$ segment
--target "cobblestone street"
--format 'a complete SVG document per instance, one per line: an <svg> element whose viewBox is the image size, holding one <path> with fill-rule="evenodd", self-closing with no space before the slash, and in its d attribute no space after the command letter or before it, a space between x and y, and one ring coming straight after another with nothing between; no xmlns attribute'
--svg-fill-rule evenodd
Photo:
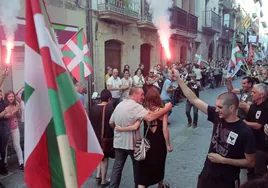
<svg viewBox="0 0 268 188"><path fill-rule="evenodd" d="M174 149L172 153L168 154L166 162L166 166L165 181L169 183L172 188L195 188L196 186L198 175L203 167L203 165L207 152L210 141L212 128L212 124L207 121L207 116L206 116L199 112L199 120L198 127L195 129L186 127L187 122L185 112L185 102L179 104L180 105L173 108L173 112L170 117L169 122L170 122L169 129L171 135L172 145ZM14 173L7 177L1 179L1 182L6 185L7 188L22 188L26 187L23 178L23 173L10 169ZM123 173L120 187L125 188L130 188L134 187L131 159L129 158L125 166ZM217 96L221 93L226 91L226 87L224 87L212 90L205 90L200 93L200 98L209 104L214 105ZM95 174L93 174L85 184L83 188L89 187L92 188L98 187L95 181ZM240 86L241 78L233 82L235 88ZM110 177L113 161L114 160L110 160L108 175ZM156 185L151 187L157 187Z"/></svg>

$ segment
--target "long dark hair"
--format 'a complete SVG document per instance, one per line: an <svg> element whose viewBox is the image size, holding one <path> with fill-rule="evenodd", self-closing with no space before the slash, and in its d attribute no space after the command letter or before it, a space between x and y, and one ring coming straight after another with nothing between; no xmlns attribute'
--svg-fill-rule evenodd
<svg viewBox="0 0 268 188"><path fill-rule="evenodd" d="M16 96L14 92L10 90L6 93L5 94L5 99L8 104L9 104L8 97L11 93L12 94L14 95L14 100L11 104L15 106L16 106Z"/></svg>
<svg viewBox="0 0 268 188"><path fill-rule="evenodd" d="M155 111L158 107L159 108L163 107L163 104L158 90L154 87L153 87L149 89L145 97L144 106L146 108L151 111Z"/></svg>

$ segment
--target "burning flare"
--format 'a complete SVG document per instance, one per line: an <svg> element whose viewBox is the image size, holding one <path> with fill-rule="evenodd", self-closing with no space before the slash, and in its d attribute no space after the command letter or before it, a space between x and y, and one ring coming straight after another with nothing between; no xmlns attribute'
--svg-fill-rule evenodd
<svg viewBox="0 0 268 188"><path fill-rule="evenodd" d="M13 46L11 41L7 41L9 42L6 44L7 55L6 56L6 64L8 65L10 62L12 50Z"/></svg>
<svg viewBox="0 0 268 188"><path fill-rule="evenodd" d="M170 26L170 15L169 8L173 7L172 6L172 1L170 0L146 0L150 6L150 8L152 12L152 17L153 17L152 21L156 28L158 33L160 42L162 46L164 49L167 59L170 59L171 57L170 47L169 44L169 40L172 34L172 32Z"/></svg>
<svg viewBox="0 0 268 188"><path fill-rule="evenodd" d="M163 40L162 45L164 49L167 59L170 59L171 58L171 54L169 44L169 40Z"/></svg>

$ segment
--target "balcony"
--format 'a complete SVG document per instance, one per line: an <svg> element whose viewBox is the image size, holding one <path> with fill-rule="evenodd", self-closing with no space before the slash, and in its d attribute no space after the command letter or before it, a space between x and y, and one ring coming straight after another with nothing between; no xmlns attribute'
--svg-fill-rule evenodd
<svg viewBox="0 0 268 188"><path fill-rule="evenodd" d="M219 0L219 5L223 7L223 9L227 9L228 10L232 9L232 0Z"/></svg>
<svg viewBox="0 0 268 188"><path fill-rule="evenodd" d="M198 24L198 17L197 17L178 7L175 7L174 5L174 7L170 9L171 15L170 19L171 25L171 27L173 35L181 36L192 39L195 38L196 38L197 34Z"/></svg>
<svg viewBox="0 0 268 188"><path fill-rule="evenodd" d="M170 9L171 14L170 18L171 24L171 29L179 29L183 31L187 31L188 25L188 15L187 11L184 10L178 7L175 7L174 5L174 7Z"/></svg>
<svg viewBox="0 0 268 188"><path fill-rule="evenodd" d="M220 39L224 40L225 41L229 41L233 38L234 34L234 31L228 27L224 26L222 26L222 31L221 32Z"/></svg>
<svg viewBox="0 0 268 188"><path fill-rule="evenodd" d="M212 11L204 11L203 14L204 12L204 17L203 30L205 32L212 35L216 33L220 33L221 31L221 16L220 16L214 12Z"/></svg>
<svg viewBox="0 0 268 188"><path fill-rule="evenodd" d="M134 3L133 1L119 0L98 0L98 3L97 8L99 12L99 18L107 21L112 22L123 24L129 24L136 23L139 19L140 17L138 7L136 5L137 9L134 9Z"/></svg>
<svg viewBox="0 0 268 188"><path fill-rule="evenodd" d="M141 3L142 1L141 13L141 17L139 21L137 22L137 26L141 29L143 29L156 30L156 29L153 23L152 22L152 15L149 11L149 5L146 0L142 0Z"/></svg>

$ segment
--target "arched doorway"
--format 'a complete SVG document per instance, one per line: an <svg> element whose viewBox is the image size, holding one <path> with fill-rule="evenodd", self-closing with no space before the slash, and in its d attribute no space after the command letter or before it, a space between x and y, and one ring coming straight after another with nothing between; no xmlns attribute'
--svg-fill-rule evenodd
<svg viewBox="0 0 268 188"><path fill-rule="evenodd" d="M214 46L213 41L209 46L208 55L208 59L211 59L212 61L213 57L213 50Z"/></svg>
<svg viewBox="0 0 268 188"><path fill-rule="evenodd" d="M180 63L183 63L184 64L186 60L187 56L187 50L185 46L181 46L180 49Z"/></svg>
<svg viewBox="0 0 268 188"><path fill-rule="evenodd" d="M116 40L109 40L105 42L105 71L107 66L118 69L119 73L121 72L121 49L122 43Z"/></svg>
<svg viewBox="0 0 268 188"><path fill-rule="evenodd" d="M143 44L140 47L140 63L144 65L144 76L147 76L149 72L151 59L151 47L153 47L149 44L145 44L147 43Z"/></svg>

